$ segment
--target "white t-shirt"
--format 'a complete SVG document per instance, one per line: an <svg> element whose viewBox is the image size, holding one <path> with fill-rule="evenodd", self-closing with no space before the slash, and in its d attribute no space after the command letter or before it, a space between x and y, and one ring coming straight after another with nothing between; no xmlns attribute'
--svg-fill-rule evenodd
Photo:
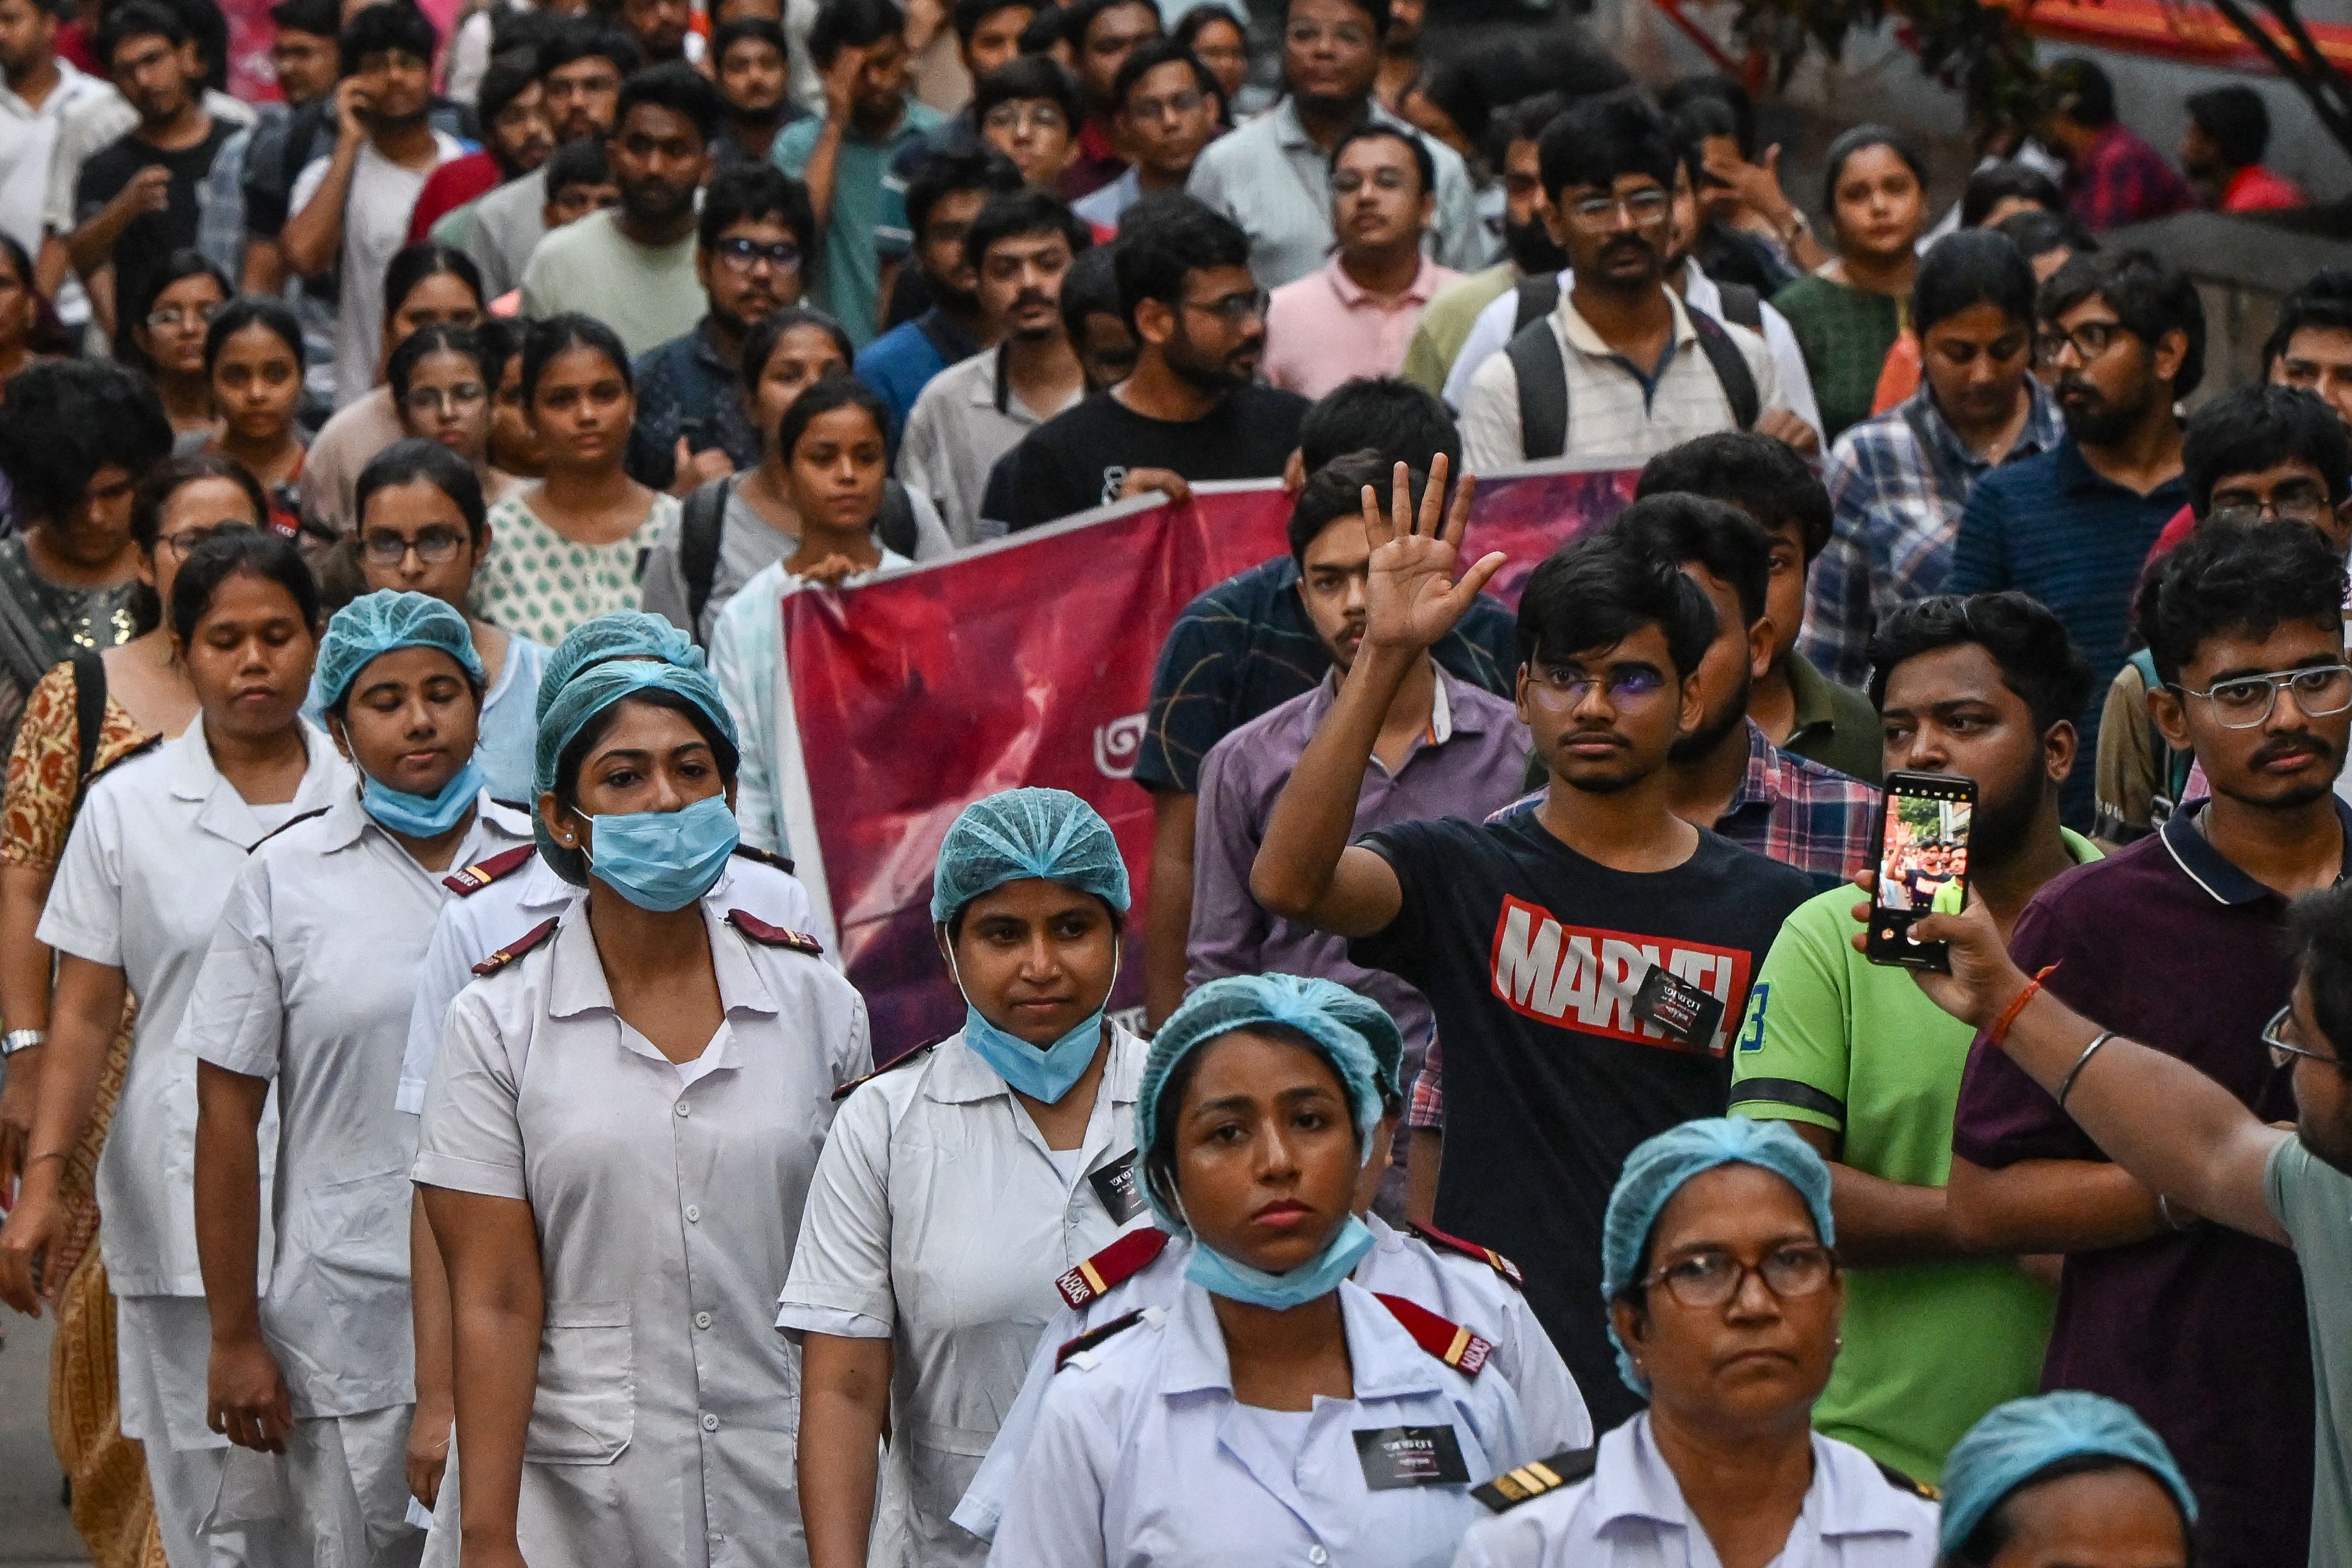
<svg viewBox="0 0 2352 1568"><path fill-rule="evenodd" d="M434 163L423 169L408 169L383 156L372 141L362 143L355 163L344 213L335 344L336 400L339 408L354 401L373 387L383 339L384 268L404 245L410 220L424 183L434 168L465 155L465 148L453 136L436 131ZM300 213L324 182L331 160L320 157L302 169L290 195L289 213Z"/></svg>

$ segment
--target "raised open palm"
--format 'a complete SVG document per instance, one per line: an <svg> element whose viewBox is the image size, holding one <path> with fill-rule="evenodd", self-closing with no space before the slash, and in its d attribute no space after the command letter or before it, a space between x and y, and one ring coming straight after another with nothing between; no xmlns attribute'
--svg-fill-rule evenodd
<svg viewBox="0 0 2352 1568"><path fill-rule="evenodd" d="M1450 508L1444 504L1449 460L1442 454L1434 457L1417 515L1412 505L1407 464L1395 464L1389 510L1383 514L1375 487L1367 484L1362 492L1363 520L1371 550L1367 588L1366 645L1414 650L1428 649L1450 632L1507 559L1501 552L1489 553L1456 578L1460 549L1475 486L1475 477L1465 475L1454 492Z"/></svg>

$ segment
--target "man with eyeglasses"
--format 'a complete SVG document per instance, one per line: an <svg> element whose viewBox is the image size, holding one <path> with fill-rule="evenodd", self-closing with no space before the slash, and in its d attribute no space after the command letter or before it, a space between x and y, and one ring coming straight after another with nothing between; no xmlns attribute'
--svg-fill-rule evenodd
<svg viewBox="0 0 2352 1568"><path fill-rule="evenodd" d="M1320 267L1334 244L1328 158L1343 134L1368 120L1401 128L1424 143L1434 166L1433 254L1439 262L1460 272L1485 265L1488 246L1464 162L1456 152L1411 128L1378 102L1373 91L1390 18L1389 0L1290 0L1284 11L1283 73L1286 94L1274 110L1218 139L1201 152L1187 183L1190 193L1238 225L1250 237L1249 267L1263 287L1276 288Z"/></svg>
<svg viewBox="0 0 2352 1568"><path fill-rule="evenodd" d="M1132 375L1034 429L999 463L1007 526L1015 532L1129 497L1156 491L1178 500L1189 497L1192 481L1274 477L1282 473L1297 441L1307 400L1255 380L1265 345L1266 297L1249 273L1249 241L1234 224L1190 197L1173 196L1129 219L1115 258L1122 310L1139 344Z"/></svg>
<svg viewBox="0 0 2352 1568"><path fill-rule="evenodd" d="M1117 179L1129 166L1117 135L1115 119L1119 102L1115 88L1126 61L1139 48L1158 40L1163 32L1160 10L1151 0L1076 0L1066 15L1063 35L1071 45L1072 63L1085 103L1085 119L1076 129L1076 155L1062 178L1060 194L1073 203Z"/></svg>
<svg viewBox="0 0 2352 1568"><path fill-rule="evenodd" d="M2170 744L2194 752L2212 785L2212 798L2176 812L2158 833L2052 881L2019 917L2009 944L2016 964L2058 1002L2216 1081L2245 1113L2270 1124L2294 1115L2294 1095L2260 1036L2295 986L2286 918L2294 898L2338 884L2352 869L2352 811L2332 791L2352 735L2352 670L2346 667L2343 561L2318 532L2302 523L2208 521L2158 567L2138 593L2135 616L2162 684L2147 703ZM2021 1018L2019 984L2004 989L1969 1061L1955 1114L1950 1201L1958 1232L1987 1249L2067 1253L2042 1386L2091 1389L2130 1404L2165 1439L2198 1493L2197 1560L2232 1568L2304 1561L2312 1466L2313 1395L2302 1282L2290 1253L2200 1218L2188 1186L2146 1183L2116 1165L2070 1113L2069 1092L2119 1077L2116 1062L2082 1058L2087 1031L2071 1036L2070 1064L2055 1078L2028 1072L1997 1049ZM2147 1073L2149 1087L2181 1076L2166 1067Z"/></svg>
<svg viewBox="0 0 2352 1568"><path fill-rule="evenodd" d="M711 179L698 214L695 271L706 297L706 314L692 329L639 356L633 365L637 416L630 434L625 466L631 476L648 486L683 496L710 478L753 466L761 458L762 439L744 404L740 367L742 346L751 328L779 308L799 304L803 294L803 260L814 246L814 218L803 186L763 162L724 169Z"/></svg>
<svg viewBox="0 0 2352 1568"><path fill-rule="evenodd" d="M1082 111L1078 89L1066 71L1046 56L1026 54L980 80L971 108L982 141L1011 158L1031 186L1054 193L1060 190L1064 175L1079 154L1078 130Z"/></svg>
<svg viewBox="0 0 2352 1568"><path fill-rule="evenodd" d="M1181 43L1163 38L1150 41L1128 55L1112 89L1115 136L1133 160L1120 175L1073 204L1078 215L1106 235L1115 231L1125 212L1146 195L1182 191L1201 151L1218 134L1225 109L1223 90L1209 68Z"/></svg>
<svg viewBox="0 0 2352 1568"><path fill-rule="evenodd" d="M2041 600L2063 620L2092 666L2096 692L2104 695L2126 658L2131 594L2155 538L2189 497L2181 475L2181 427L2173 409L2200 384L2203 369L2205 320L2195 285L2144 250L2076 256L2041 287L2039 358L2060 372L2055 393L2068 435L2048 452L2003 464L1983 476L1969 494L1954 542L1946 591L1963 594L2020 589ZM2068 781L2061 815L2077 831L2093 828L2095 793L2090 770L2078 770ZM2103 712L2095 700L2077 721L2084 745L2096 753Z"/></svg>
<svg viewBox="0 0 2352 1568"><path fill-rule="evenodd" d="M1755 971L1784 918L1813 892L1810 878L1684 821L1673 811L1669 755L1703 718L1696 673L1717 620L1699 584L1622 532L1606 529L1559 550L1535 570L1519 601L1517 710L1549 777L1540 804L1481 824L1456 817L1390 825L1349 843L1367 768L1404 683L1503 562L1458 559L1471 486L1457 486L1449 513L1441 458L1417 515L1402 493L1364 519L1371 545L1362 644L1271 810L1249 881L1256 901L1274 915L1349 938L1350 962L1400 977L1427 998L1444 1051L1443 1137L1417 1129L1410 1160L1416 1195L1434 1188L1434 1226L1513 1258L1524 1272L1528 1297L1604 1429L1636 1412L1640 1400L1616 1377L1600 1280L1601 1218L1622 1160L1642 1140L1690 1119L1722 1114L1728 1089L1727 1052ZM1633 517L1678 502L1653 497L1628 509Z"/></svg>

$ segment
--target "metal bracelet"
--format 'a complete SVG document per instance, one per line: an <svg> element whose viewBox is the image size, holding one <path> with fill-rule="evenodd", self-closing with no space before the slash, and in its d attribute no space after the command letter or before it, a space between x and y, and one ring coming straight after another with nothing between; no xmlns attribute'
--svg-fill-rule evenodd
<svg viewBox="0 0 2352 1568"><path fill-rule="evenodd" d="M2063 1110L2078 1078L2093 1057L2116 1036L2113 1030L2102 1030L2088 1044L2063 1079L2056 1094L2057 1105Z"/></svg>

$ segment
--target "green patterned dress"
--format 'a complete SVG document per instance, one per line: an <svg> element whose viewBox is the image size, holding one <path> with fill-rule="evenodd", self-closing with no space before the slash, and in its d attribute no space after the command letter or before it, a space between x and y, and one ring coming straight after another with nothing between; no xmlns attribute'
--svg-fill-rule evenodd
<svg viewBox="0 0 2352 1568"><path fill-rule="evenodd" d="M1848 426L1868 417L1885 361L1904 326L1904 304L1895 297L1868 292L1812 274L1790 284L1774 296L1771 302L1788 320L1801 350L1825 426L1822 433L1823 450Z"/></svg>
<svg viewBox="0 0 2352 1568"><path fill-rule="evenodd" d="M642 570L649 550L670 537L679 520L680 502L667 494L656 494L644 523L628 537L606 545L584 545L563 537L531 510L529 492L497 503L488 513L493 549L473 584L474 609L484 620L552 648L577 626L610 612L642 608Z"/></svg>

